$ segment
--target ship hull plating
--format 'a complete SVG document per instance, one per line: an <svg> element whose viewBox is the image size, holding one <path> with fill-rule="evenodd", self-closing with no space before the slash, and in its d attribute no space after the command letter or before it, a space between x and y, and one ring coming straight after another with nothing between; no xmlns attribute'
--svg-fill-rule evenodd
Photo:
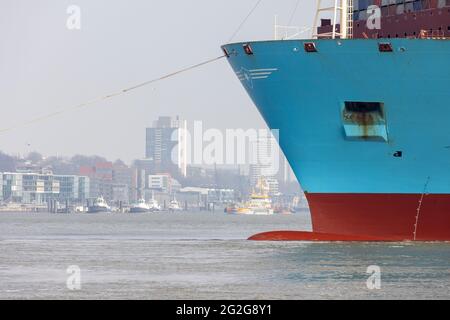
<svg viewBox="0 0 450 320"><path fill-rule="evenodd" d="M223 46L229 55L228 59L237 76L271 129L279 129L279 143L307 196L311 211L314 238L323 234L352 239L450 241L450 92L448 85L450 78L450 41L417 39L343 40L325 40L314 40L316 52L306 52L303 40L252 42L250 46L253 54L245 54L242 43ZM380 52L379 43L390 42L392 52Z"/></svg>
<svg viewBox="0 0 450 320"><path fill-rule="evenodd" d="M436 194L428 194L424 195L418 194L306 194L312 213L312 225L314 231L346 235L365 235L390 240L450 241L450 195Z"/></svg>

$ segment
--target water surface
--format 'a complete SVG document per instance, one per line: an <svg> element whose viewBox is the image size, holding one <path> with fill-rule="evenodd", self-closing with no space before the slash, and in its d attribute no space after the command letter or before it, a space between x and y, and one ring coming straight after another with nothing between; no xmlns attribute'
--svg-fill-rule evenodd
<svg viewBox="0 0 450 320"><path fill-rule="evenodd" d="M310 230L310 221L308 212L292 215L254 216L232 216L221 213L190 212L186 213L130 214L92 214L0 213L0 299L7 299L169 299L371 299L415 299L450 298L450 243L322 243L300 242L252 242L245 239L254 233L273 230L294 229ZM66 287L67 267L77 265L81 270L81 290L72 291ZM366 281L369 276L366 271L371 264L381 268L381 289L367 289Z"/></svg>

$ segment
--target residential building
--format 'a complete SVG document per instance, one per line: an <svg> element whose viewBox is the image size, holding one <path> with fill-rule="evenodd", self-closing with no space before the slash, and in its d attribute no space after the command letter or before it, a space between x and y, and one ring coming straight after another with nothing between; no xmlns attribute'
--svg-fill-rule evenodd
<svg viewBox="0 0 450 320"><path fill-rule="evenodd" d="M153 191L157 191L169 194L172 194L178 192L181 188L181 184L175 179L168 174L157 174L155 175L148 175L148 188L146 189Z"/></svg>
<svg viewBox="0 0 450 320"><path fill-rule="evenodd" d="M179 190L176 196L177 200L184 204L185 202L189 207L206 208L210 203L222 204L231 203L235 201L235 191L232 189L218 189L212 188L190 187L184 187Z"/></svg>
<svg viewBox="0 0 450 320"><path fill-rule="evenodd" d="M275 178L271 177L268 177L264 179L268 187L268 194L271 196L277 196L280 194L279 189L279 181Z"/></svg>
<svg viewBox="0 0 450 320"><path fill-rule="evenodd" d="M276 140L269 132L267 136L261 136L250 142L250 154L249 179L251 188L254 188L262 178L269 186L269 194L274 195L279 192L277 176L278 178L280 174L280 170L281 154ZM284 166L282 169L284 171Z"/></svg>
<svg viewBox="0 0 450 320"><path fill-rule="evenodd" d="M153 163L153 159L139 159L134 162L133 169L133 176L134 178L133 187L136 191L136 199L144 197L145 189L148 188L148 175L154 173Z"/></svg>
<svg viewBox="0 0 450 320"><path fill-rule="evenodd" d="M4 202L8 202L28 204L44 204L51 200L55 200L60 202L79 203L83 203L89 197L89 178L84 176L66 175L55 175L47 173L19 172L6 172L0 174L1 188L0 199Z"/></svg>
<svg viewBox="0 0 450 320"><path fill-rule="evenodd" d="M91 185L89 198L96 198L102 195L107 202L112 201L113 195L112 196L113 174L113 166L112 162L97 162L94 167L87 166L89 167L82 166L80 169L80 174L90 177Z"/></svg>
<svg viewBox="0 0 450 320"><path fill-rule="evenodd" d="M163 192L170 193L171 187L171 179L170 175L165 174L162 174L158 175L148 175L148 189L151 189Z"/></svg>
<svg viewBox="0 0 450 320"><path fill-rule="evenodd" d="M181 120L178 116L174 119L166 116L164 117L160 117L154 122L152 127L146 129L146 159L152 159L154 168L153 167L154 172L168 172L174 175L177 170L182 176L186 176L187 164L186 146L187 140L187 124L186 120Z"/></svg>
<svg viewBox="0 0 450 320"><path fill-rule="evenodd" d="M137 199L137 195L135 195L134 187L135 183L135 175L132 169L123 163L119 162L113 163L112 180L112 200L117 203L121 202L122 204L135 202Z"/></svg>

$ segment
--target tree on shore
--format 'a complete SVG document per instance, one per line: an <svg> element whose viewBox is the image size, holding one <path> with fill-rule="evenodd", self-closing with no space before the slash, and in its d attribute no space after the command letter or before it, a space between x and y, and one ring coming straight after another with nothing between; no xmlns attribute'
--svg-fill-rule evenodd
<svg viewBox="0 0 450 320"><path fill-rule="evenodd" d="M8 172L15 171L16 165L16 160L15 158L4 153L0 151L0 172Z"/></svg>

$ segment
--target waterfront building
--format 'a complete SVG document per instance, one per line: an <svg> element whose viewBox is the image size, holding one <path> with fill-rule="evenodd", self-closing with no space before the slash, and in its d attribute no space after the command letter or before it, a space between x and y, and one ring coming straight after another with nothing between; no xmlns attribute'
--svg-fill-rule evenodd
<svg viewBox="0 0 450 320"><path fill-rule="evenodd" d="M61 203L66 202L73 204L83 203L88 198L90 185L89 178L85 176L67 175L55 175L47 173L19 172L5 172L0 174L1 189L0 200L4 202L8 202L28 204L44 204L54 200Z"/></svg>
<svg viewBox="0 0 450 320"><path fill-rule="evenodd" d="M53 185L58 186L59 184L59 193L55 192L56 196L55 198L60 202L65 202L65 201L81 203L84 204L87 199L88 199L89 195L90 186L89 182L89 178L85 176L67 175L53 175L53 180ZM56 182L58 184L54 184Z"/></svg>
<svg viewBox="0 0 450 320"><path fill-rule="evenodd" d="M146 158L153 160L153 172L168 172L174 175L177 170L182 176L186 176L187 165L186 150L187 136L186 138L187 126L187 120L181 120L178 116L174 119L170 117L164 116L165 117L160 117L154 122L152 127L146 129Z"/></svg>
<svg viewBox="0 0 450 320"><path fill-rule="evenodd" d="M254 188L262 178L269 186L269 194L272 195L278 194L279 190L277 177L284 174L284 162L282 168L279 167L283 156L279 149L276 139L269 133L267 136L261 136L254 140L250 141L250 154L249 179L251 188Z"/></svg>
<svg viewBox="0 0 450 320"><path fill-rule="evenodd" d="M178 191L181 189L181 185L177 180L173 178L168 174L158 174L154 175L148 175L148 189L170 194Z"/></svg>
<svg viewBox="0 0 450 320"><path fill-rule="evenodd" d="M170 183L171 183L171 179L169 175L167 174L162 174L158 175L148 175L148 189L151 189L167 193L169 193L171 188Z"/></svg>
<svg viewBox="0 0 450 320"><path fill-rule="evenodd" d="M91 181L91 186L89 198L96 198L101 196L108 202L110 202L120 198L120 201L127 203L129 202L130 189L133 184L133 172L129 167L122 163L113 164L112 162L99 162L92 166L82 166L80 169L80 174L88 176ZM125 191L118 189L125 188L129 189Z"/></svg>
<svg viewBox="0 0 450 320"><path fill-rule="evenodd" d="M95 166L95 181L97 189L97 193L96 197L101 196L108 202L112 201L113 197L112 193L113 193L112 189L113 181L113 166L112 162L98 162Z"/></svg>
<svg viewBox="0 0 450 320"><path fill-rule="evenodd" d="M91 181L91 186L89 198L93 199L101 196L108 202L127 204L136 201L137 197L137 174L136 170L132 169L120 161L118 161L113 164L112 162L99 162L92 166L82 166L80 169L80 174L88 176Z"/></svg>
<svg viewBox="0 0 450 320"><path fill-rule="evenodd" d="M130 195L129 192L130 188L128 184L123 184L115 183L111 185L112 193L112 197L111 201L116 204L120 205L121 204L128 204L130 199Z"/></svg>
<svg viewBox="0 0 450 320"><path fill-rule="evenodd" d="M131 168L120 161L118 161L113 164L112 179L112 200L117 203L121 202L124 203L132 203L138 200L137 199L135 184L135 176L134 172Z"/></svg>
<svg viewBox="0 0 450 320"><path fill-rule="evenodd" d="M185 202L189 208L195 207L198 208L206 208L209 204L213 203L218 204L222 204L233 203L235 200L235 191L232 189L219 189L213 188L191 187L184 187L179 190L176 195L177 200L181 202L184 206Z"/></svg>
<svg viewBox="0 0 450 320"><path fill-rule="evenodd" d="M276 196L280 195L279 188L279 182L276 178L270 177L264 179L268 187L268 195L272 196Z"/></svg>
<svg viewBox="0 0 450 320"><path fill-rule="evenodd" d="M148 186L148 181L147 176L154 173L153 166L153 159L139 159L134 161L133 170L133 175L135 178L133 187L136 189L136 195L138 199L144 197L144 191Z"/></svg>

